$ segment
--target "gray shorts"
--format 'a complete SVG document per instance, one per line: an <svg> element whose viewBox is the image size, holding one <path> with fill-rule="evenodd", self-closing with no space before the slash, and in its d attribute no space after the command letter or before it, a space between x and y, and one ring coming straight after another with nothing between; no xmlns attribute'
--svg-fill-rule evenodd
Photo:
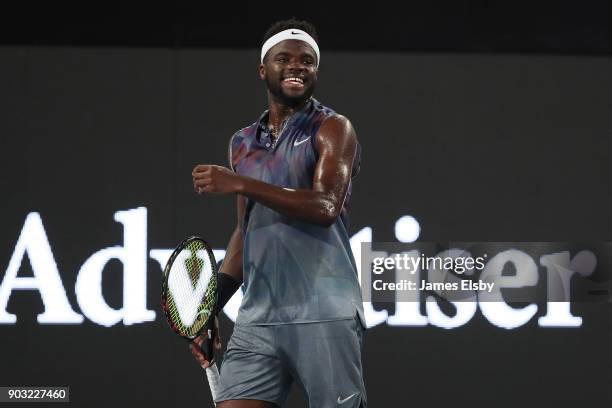
<svg viewBox="0 0 612 408"><path fill-rule="evenodd" d="M363 328L357 317L353 319L323 322L258 326L242 326L236 325L229 341L220 372L220 386L216 402L235 399L251 399L269 401L283 408L293 381L303 390L308 401L308 406L314 408L366 408L366 393L362 374L361 353Z"/></svg>

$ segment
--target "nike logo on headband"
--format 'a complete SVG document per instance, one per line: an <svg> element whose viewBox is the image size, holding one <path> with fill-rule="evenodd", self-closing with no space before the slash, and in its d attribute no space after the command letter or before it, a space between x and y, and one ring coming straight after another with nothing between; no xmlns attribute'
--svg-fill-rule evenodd
<svg viewBox="0 0 612 408"><path fill-rule="evenodd" d="M291 34L294 35L300 35L303 33L291 31Z"/></svg>

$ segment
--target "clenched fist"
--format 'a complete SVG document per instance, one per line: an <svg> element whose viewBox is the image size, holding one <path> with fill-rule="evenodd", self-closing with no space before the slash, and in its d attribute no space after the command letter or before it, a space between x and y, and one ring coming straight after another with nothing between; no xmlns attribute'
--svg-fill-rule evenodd
<svg viewBox="0 0 612 408"><path fill-rule="evenodd" d="M230 194L238 192L240 187L240 177L230 170L224 167L215 165L206 165L203 164L195 166L192 172L193 182L195 191L200 194L205 192L208 193L213 193Z"/></svg>

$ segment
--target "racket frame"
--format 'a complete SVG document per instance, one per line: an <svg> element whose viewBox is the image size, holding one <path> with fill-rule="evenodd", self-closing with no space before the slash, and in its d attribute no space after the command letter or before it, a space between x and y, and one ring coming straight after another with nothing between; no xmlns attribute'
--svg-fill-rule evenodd
<svg viewBox="0 0 612 408"><path fill-rule="evenodd" d="M202 237L196 236L190 236L182 241L175 249L166 263L163 273L162 282L161 301L162 309L166 317L166 321L174 332L183 338L192 341L206 330L207 332L208 341L204 341L202 350L209 359L210 366L214 361L213 345L215 334L214 319L217 313L218 301L218 287L215 293L215 298L214 307L205 323L200 330L195 333L193 337L186 336L180 332L173 323L169 313L167 304L168 294L168 276L176 258L192 241L199 241L202 243L210 263L213 277L210 279L217 279L217 264L211 247Z"/></svg>

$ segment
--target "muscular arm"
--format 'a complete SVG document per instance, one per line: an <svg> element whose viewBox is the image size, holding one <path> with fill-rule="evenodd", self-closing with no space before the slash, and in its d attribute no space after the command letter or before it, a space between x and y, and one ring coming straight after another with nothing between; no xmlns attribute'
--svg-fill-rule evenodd
<svg viewBox="0 0 612 408"><path fill-rule="evenodd" d="M331 226L340 214L343 206L351 176L354 172L353 166L357 147L357 139L351 123L344 116L334 116L325 121L315 136L319 152L319 158L315 170L312 189L293 190L280 187L251 178L239 175L219 166L201 165L194 168L194 186L197 192L239 193L289 217L324 226Z"/></svg>
<svg viewBox="0 0 612 408"><path fill-rule="evenodd" d="M242 220L244 215L245 205L245 198L239 195L237 198L237 224L232 234L227 247L225 257L219 272L229 275L239 283L243 282L243 241Z"/></svg>

